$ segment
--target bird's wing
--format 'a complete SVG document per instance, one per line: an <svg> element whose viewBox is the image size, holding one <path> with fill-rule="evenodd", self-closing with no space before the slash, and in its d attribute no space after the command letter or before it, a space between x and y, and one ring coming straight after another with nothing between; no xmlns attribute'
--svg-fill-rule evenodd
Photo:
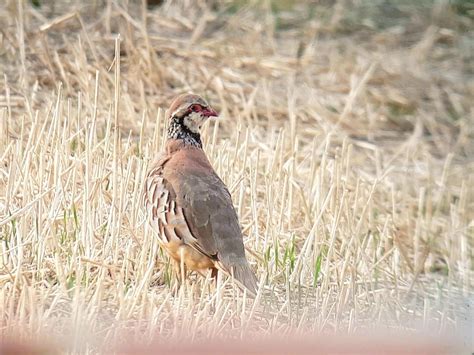
<svg viewBox="0 0 474 355"><path fill-rule="evenodd" d="M184 215L200 249L207 253L217 257L219 267L231 275L238 281L255 294L257 288L256 279L246 259L242 235L237 215L233 205L230 193L222 181L213 170L205 174L188 174L181 180L178 197L184 211Z"/></svg>
<svg viewBox="0 0 474 355"><path fill-rule="evenodd" d="M220 261L228 261L232 263L245 256L242 236L237 215L234 209L230 195L227 189L221 180L214 174L207 174L203 176L188 174L181 182L179 188L181 200L180 203L183 206L184 214L189 223L191 230L196 237L198 242L205 251L213 254L217 254Z"/></svg>

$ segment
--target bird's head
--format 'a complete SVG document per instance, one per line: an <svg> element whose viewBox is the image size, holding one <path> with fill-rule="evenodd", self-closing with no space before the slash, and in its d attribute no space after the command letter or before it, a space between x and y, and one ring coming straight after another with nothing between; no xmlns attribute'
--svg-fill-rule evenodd
<svg viewBox="0 0 474 355"><path fill-rule="evenodd" d="M184 132L188 131L195 134L199 134L201 127L209 117L218 116L217 112L213 109L210 106L202 97L194 94L184 94L175 98L171 104L168 113L172 124L180 125Z"/></svg>

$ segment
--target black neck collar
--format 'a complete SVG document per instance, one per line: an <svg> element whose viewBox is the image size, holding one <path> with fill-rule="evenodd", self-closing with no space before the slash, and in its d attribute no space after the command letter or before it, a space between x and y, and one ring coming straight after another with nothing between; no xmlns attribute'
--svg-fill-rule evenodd
<svg viewBox="0 0 474 355"><path fill-rule="evenodd" d="M184 124L184 117L172 117L171 120L170 125L168 129L168 139L174 139L183 141L185 145L190 145L195 146L199 148L202 148L201 138L199 133L195 133L189 130Z"/></svg>

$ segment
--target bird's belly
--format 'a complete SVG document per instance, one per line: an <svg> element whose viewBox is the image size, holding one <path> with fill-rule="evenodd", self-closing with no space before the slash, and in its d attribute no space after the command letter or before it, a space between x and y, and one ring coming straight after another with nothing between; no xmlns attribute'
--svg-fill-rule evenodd
<svg viewBox="0 0 474 355"><path fill-rule="evenodd" d="M182 259L188 269L198 271L215 267L214 262L210 258L196 250L190 246L185 244L181 241L171 241L167 243L161 243L166 252L176 261L180 264Z"/></svg>

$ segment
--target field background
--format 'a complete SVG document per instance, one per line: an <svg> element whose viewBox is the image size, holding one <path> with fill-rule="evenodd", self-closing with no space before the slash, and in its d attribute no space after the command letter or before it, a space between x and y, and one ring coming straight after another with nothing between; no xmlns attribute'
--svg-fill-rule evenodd
<svg viewBox="0 0 474 355"><path fill-rule="evenodd" d="M281 1L157 1L155 5L137 1L6 1L0 4L0 327L3 338L57 339L67 350L92 352L123 339L143 343L158 339L254 338L271 334L333 334L375 330L400 330L457 335L457 343L469 348L473 321L474 171L474 4L470 1ZM169 261L159 248L141 213L140 195L148 163L163 146L166 129L165 111L174 95L189 91L205 96L221 115L204 128L204 149L231 192L243 228L248 257L262 284L257 300L248 299L224 277L216 284L195 275L176 293Z"/></svg>

